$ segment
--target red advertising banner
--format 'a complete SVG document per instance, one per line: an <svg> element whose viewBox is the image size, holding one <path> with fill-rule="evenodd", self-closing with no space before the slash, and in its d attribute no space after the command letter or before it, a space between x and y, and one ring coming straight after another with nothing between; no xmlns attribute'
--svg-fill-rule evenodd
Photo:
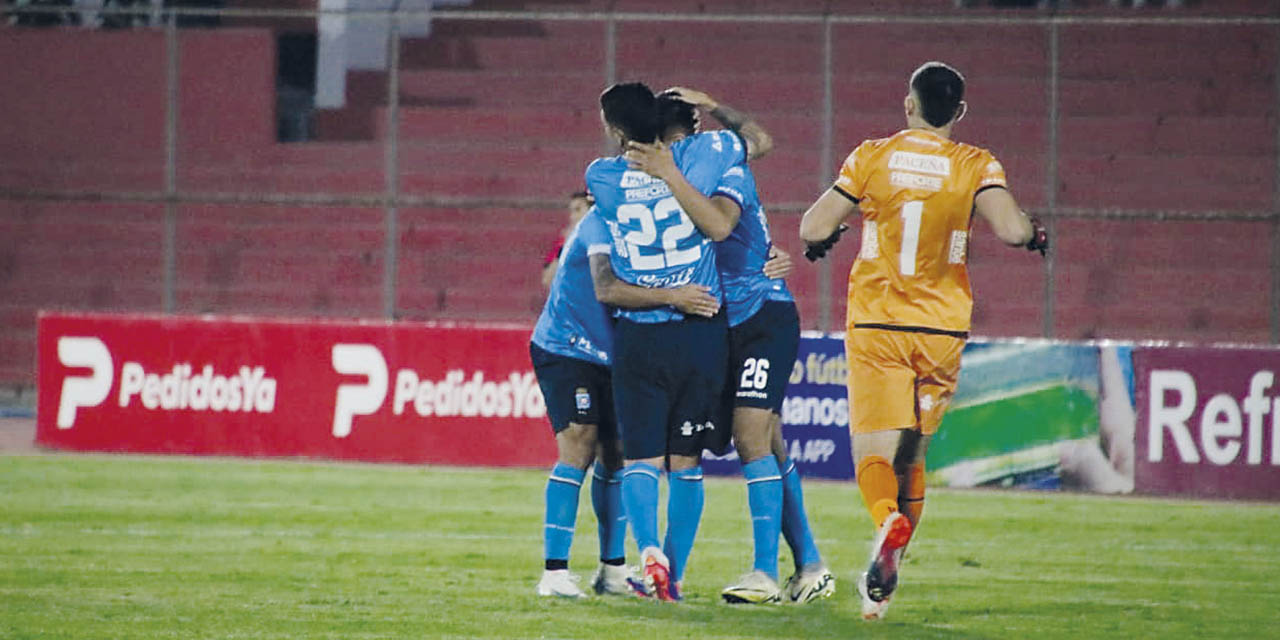
<svg viewBox="0 0 1280 640"><path fill-rule="evenodd" d="M1280 388L1275 375L1280 369L1280 349L1174 348L1136 348L1134 354L1138 425L1136 432L1136 490L1140 493L1220 498L1280 499Z"/></svg>
<svg viewBox="0 0 1280 640"><path fill-rule="evenodd" d="M91 314L42 314L39 319L37 443L50 447L76 450L256 456L300 456L371 461L473 465L546 466L555 460L555 447L545 416L545 406L528 358L528 328L455 324L267 320L263 319Z"/></svg>

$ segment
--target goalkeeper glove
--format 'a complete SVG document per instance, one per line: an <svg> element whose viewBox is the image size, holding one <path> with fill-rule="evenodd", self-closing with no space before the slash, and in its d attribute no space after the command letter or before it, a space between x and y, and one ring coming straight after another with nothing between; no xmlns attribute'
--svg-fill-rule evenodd
<svg viewBox="0 0 1280 640"><path fill-rule="evenodd" d="M1050 245L1049 239L1046 227L1035 216L1029 216L1029 221L1033 228L1033 234L1031 239L1024 245L1027 250L1032 251L1039 251L1043 257Z"/></svg>
<svg viewBox="0 0 1280 640"><path fill-rule="evenodd" d="M815 243L808 243L804 255L809 261L814 262L824 257L829 250L839 241L841 235L849 229L848 225L840 224L836 231L822 241Z"/></svg>

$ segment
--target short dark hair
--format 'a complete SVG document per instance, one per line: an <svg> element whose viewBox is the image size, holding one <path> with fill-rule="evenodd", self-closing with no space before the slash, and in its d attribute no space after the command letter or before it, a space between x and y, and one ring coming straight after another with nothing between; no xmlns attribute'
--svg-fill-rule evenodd
<svg viewBox="0 0 1280 640"><path fill-rule="evenodd" d="M910 88L916 95L924 120L934 127L942 127L955 118L959 111L964 95L965 80L959 71L947 64L935 61L925 63L913 72L910 81Z"/></svg>
<svg viewBox="0 0 1280 640"><path fill-rule="evenodd" d="M590 201L594 200L593 199L592 195L586 191L576 191L571 193L569 197L569 201L580 199L584 199Z"/></svg>
<svg viewBox="0 0 1280 640"><path fill-rule="evenodd" d="M669 90L658 94L656 102L659 120L661 124L661 131L664 135L672 129L678 129L687 135L695 134L698 125L697 110L693 105L681 99L678 92Z"/></svg>
<svg viewBox="0 0 1280 640"><path fill-rule="evenodd" d="M620 130L627 140L645 143L654 143L660 132L660 125L655 105L656 100L652 90L642 82L613 84L600 95L600 103L606 122Z"/></svg>

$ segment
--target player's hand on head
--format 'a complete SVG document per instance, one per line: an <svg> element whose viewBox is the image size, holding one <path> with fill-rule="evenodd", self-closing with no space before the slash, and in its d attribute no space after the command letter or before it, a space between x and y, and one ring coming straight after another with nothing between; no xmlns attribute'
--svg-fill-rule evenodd
<svg viewBox="0 0 1280 640"><path fill-rule="evenodd" d="M665 91L675 93L678 99L698 107L712 110L716 108L719 104L708 94L699 90L678 86L673 86Z"/></svg>
<svg viewBox="0 0 1280 640"><path fill-rule="evenodd" d="M686 285L681 287L670 289L670 304L683 313L707 317L712 317L719 311L720 305L719 299L711 295L708 287L700 285Z"/></svg>
<svg viewBox="0 0 1280 640"><path fill-rule="evenodd" d="M764 265L763 270L764 275L771 279L783 279L790 275L794 269L794 264L789 254L778 247L774 246L770 248L769 259Z"/></svg>
<svg viewBox="0 0 1280 640"><path fill-rule="evenodd" d="M632 141L628 144L624 156L630 168L639 170L657 178L664 179L673 176L673 172L679 172L670 149L660 142L650 144Z"/></svg>

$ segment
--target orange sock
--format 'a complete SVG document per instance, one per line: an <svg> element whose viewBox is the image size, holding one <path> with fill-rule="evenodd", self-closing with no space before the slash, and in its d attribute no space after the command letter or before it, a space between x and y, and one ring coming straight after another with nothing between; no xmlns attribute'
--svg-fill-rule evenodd
<svg viewBox="0 0 1280 640"><path fill-rule="evenodd" d="M900 488L898 499L899 505L912 524L914 530L918 525L923 513L925 494L925 463L917 463L909 466L904 476L899 479Z"/></svg>
<svg viewBox="0 0 1280 640"><path fill-rule="evenodd" d="M891 513L898 511L897 497L899 492L898 481L890 462L881 456L871 455L860 459L856 468L856 478L865 502L868 507L875 526L878 528Z"/></svg>

